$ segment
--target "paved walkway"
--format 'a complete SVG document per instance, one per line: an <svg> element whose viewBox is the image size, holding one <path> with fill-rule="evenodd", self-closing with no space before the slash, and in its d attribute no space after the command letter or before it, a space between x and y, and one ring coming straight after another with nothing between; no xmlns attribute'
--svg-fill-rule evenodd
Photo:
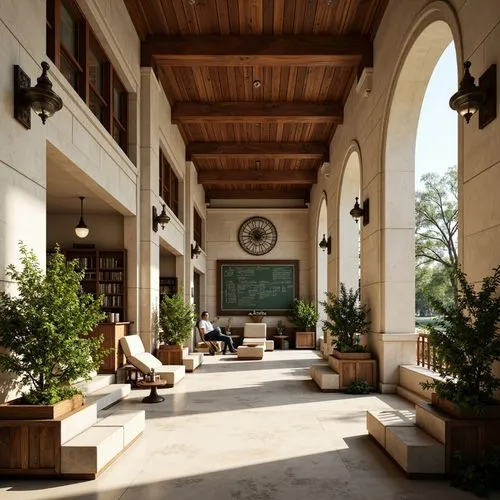
<svg viewBox="0 0 500 500"><path fill-rule="evenodd" d="M202 368L186 377L177 387L159 391L168 398L161 404L145 405L140 401L149 391L135 389L126 400L109 410L110 413L135 408L146 408L147 424L145 435L96 480L87 482L40 480L0 481L0 499L136 500L320 500L343 499L455 500L477 498L449 486L446 481L408 480L398 468L366 435L365 414L366 409L411 408L408 403L394 395L377 395L355 396L320 392L309 378L308 367L319 359L313 351L274 351L266 354L263 361L237 361L235 356L206 357Z"/></svg>

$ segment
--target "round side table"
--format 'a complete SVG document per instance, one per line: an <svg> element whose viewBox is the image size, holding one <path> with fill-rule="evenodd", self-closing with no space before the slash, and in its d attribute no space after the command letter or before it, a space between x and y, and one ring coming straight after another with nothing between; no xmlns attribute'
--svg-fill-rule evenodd
<svg viewBox="0 0 500 500"><path fill-rule="evenodd" d="M146 397L142 399L142 403L157 403L164 402L165 398L157 394L157 387L163 387L167 385L167 382L164 380L158 379L160 380L153 381L141 380L137 382L137 388L146 388L150 387L151 389L150 394Z"/></svg>
<svg viewBox="0 0 500 500"><path fill-rule="evenodd" d="M287 350L289 347L288 338L290 337L286 335L276 335L272 337L278 340L280 345L280 350Z"/></svg>

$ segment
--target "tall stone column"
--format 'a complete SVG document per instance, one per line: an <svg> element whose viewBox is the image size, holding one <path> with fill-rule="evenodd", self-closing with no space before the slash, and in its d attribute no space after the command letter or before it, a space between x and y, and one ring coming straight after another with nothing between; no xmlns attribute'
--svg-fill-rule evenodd
<svg viewBox="0 0 500 500"><path fill-rule="evenodd" d="M140 219L139 228L140 239L139 248L140 258L138 262L139 266L139 288L138 292L139 300L139 327L138 331L147 350L152 350L155 346L155 316L158 312L159 294L159 234L153 231L152 216L152 207L160 208L158 193L159 163L159 103L158 86L151 68L141 68L140 130L141 141L140 156L140 196L139 215Z"/></svg>

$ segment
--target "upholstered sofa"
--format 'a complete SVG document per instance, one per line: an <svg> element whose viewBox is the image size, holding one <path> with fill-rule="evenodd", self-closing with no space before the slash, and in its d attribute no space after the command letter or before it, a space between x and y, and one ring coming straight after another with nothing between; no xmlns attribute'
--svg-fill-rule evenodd
<svg viewBox="0 0 500 500"><path fill-rule="evenodd" d="M150 374L152 369L159 375L161 379L167 381L167 387L172 387L185 377L185 365L163 365L160 360L145 350L143 343L139 335L128 335L121 338L120 342L128 363L132 365L144 374Z"/></svg>
<svg viewBox="0 0 500 500"><path fill-rule="evenodd" d="M255 345L262 345L266 351L274 351L274 340L266 340L267 329L267 325L264 323L245 323L244 326L242 346Z"/></svg>

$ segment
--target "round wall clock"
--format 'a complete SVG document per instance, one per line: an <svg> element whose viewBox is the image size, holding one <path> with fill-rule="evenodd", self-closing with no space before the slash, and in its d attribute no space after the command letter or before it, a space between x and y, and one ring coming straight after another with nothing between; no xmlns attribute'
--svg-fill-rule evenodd
<svg viewBox="0 0 500 500"><path fill-rule="evenodd" d="M277 230L273 223L267 219L262 217L251 217L243 222L240 227L238 233L238 240L241 247L244 250L249 254L257 256L266 254L273 249L277 241Z"/></svg>

